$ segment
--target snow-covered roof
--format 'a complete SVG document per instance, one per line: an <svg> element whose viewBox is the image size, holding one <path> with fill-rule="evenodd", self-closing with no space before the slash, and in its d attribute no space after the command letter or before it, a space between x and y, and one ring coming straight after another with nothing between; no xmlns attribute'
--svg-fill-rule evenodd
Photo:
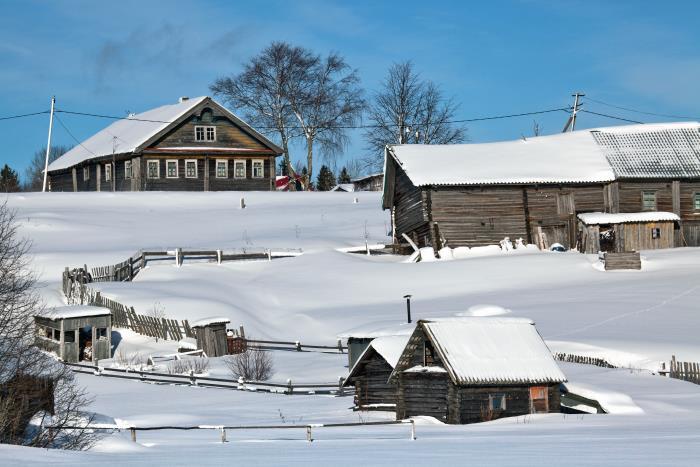
<svg viewBox="0 0 700 467"><path fill-rule="evenodd" d="M355 185L351 183L342 183L344 184L339 184L333 187L330 191L335 191L354 192L355 190Z"/></svg>
<svg viewBox="0 0 700 467"><path fill-rule="evenodd" d="M38 316L54 320L61 319L65 319L85 317L103 316L110 315L111 311L107 308L94 306L80 305L71 305L69 306L65 306L46 308L42 313L37 315Z"/></svg>
<svg viewBox="0 0 700 467"><path fill-rule="evenodd" d="M118 120L79 144L69 151L51 163L48 168L49 171L65 169L90 159L131 152L141 149L143 145L182 117L186 115L198 105L208 99L213 103L228 113L229 117L271 148L281 154L282 150L222 106L206 96L185 99L177 103L162 106ZM168 151L175 151L175 148L168 148ZM182 150L189 150L183 146ZM220 151L221 147L214 150ZM197 150L203 149L197 146Z"/></svg>
<svg viewBox="0 0 700 467"><path fill-rule="evenodd" d="M531 320L522 318L466 317L465 318L433 321L419 321L416 330L410 339L392 375L405 371L414 365L412 358L421 329L432 343L450 377L456 384L465 385L541 383L556 383L566 381L566 377L559 368Z"/></svg>
<svg viewBox="0 0 700 467"><path fill-rule="evenodd" d="M579 214L578 217L583 223L587 225L610 224L648 222L680 221L680 217L674 213L653 211L654 212L619 213L610 213L596 212Z"/></svg>
<svg viewBox="0 0 700 467"><path fill-rule="evenodd" d="M355 338L365 339L368 338L374 338L386 336L411 335L414 329L414 325L409 323L404 323L391 325L374 323L369 325L360 326L344 332L337 335L337 337L342 339Z"/></svg>
<svg viewBox="0 0 700 467"><path fill-rule="evenodd" d="M364 358L372 352L376 352L394 369L408 341L410 334L403 335L389 336L378 337L372 340L355 362L346 380L349 384L351 379L357 372L364 362Z"/></svg>
<svg viewBox="0 0 700 467"><path fill-rule="evenodd" d="M700 123L693 122L647 125L632 125L591 129L494 143L440 145L389 145L386 151L402 168L415 186L547 183L578 183L609 182L620 178L649 177L700 177Z"/></svg>
<svg viewBox="0 0 700 467"><path fill-rule="evenodd" d="M214 317L208 317L200 319L192 323L191 326L192 328L199 327L204 327L209 325L220 324L225 324L230 323L230 319L225 317L216 316Z"/></svg>
<svg viewBox="0 0 700 467"><path fill-rule="evenodd" d="M377 177L383 177L384 173L382 172L377 172L379 173L375 173L351 179L351 182L355 183L364 181Z"/></svg>

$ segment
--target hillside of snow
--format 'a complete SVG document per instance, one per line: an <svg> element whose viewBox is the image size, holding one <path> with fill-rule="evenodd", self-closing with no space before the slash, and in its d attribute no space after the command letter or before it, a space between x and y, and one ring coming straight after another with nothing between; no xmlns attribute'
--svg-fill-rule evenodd
<svg viewBox="0 0 700 467"><path fill-rule="evenodd" d="M688 248L642 252L643 270L604 272L595 267L596 255L515 250L446 261L407 264L403 256L371 256L339 252L339 248L389 242L390 216L380 208L380 193L47 193L9 195L8 203L17 213L21 233L32 240L33 267L40 274L42 295L49 305L64 304L60 289L61 271L67 266L101 266L120 262L138 250L152 248L301 248L305 254L295 258L220 264L187 262L179 268L168 262L150 264L133 282L92 284L105 295L143 312L160 302L169 318L195 320L210 316L228 316L232 326L244 325L248 336L334 345L339 334L405 323L405 294L412 294L413 318L503 314L531 318L552 351L599 357L629 370L611 370L572 364L561 365L573 388L607 403L610 415L546 415L458 427L420 423L417 441L409 441L407 426L319 430L318 441L309 446L301 433L239 432L228 445L217 444L215 433L152 432L133 445L125 432L108 437L89 453L40 452L25 448L0 447L0 458L15 463L49 462L54 463L91 462L108 457L115 463L215 464L229 458L253 459L266 464L345 465L359 457L373 463L421 460L432 463L465 458L478 465L528 465L554 459L568 465L657 465L662 461L693 465L686 454L700 444L700 386L650 374L673 355L684 361L700 361L700 313L696 312L700 297L700 249ZM107 420L117 419L140 424L276 424L283 418L310 423L359 420L350 398L275 395L115 381L80 374L79 380L97 396L92 408ZM275 352L276 380L334 381L348 373L344 354ZM145 352L173 352L176 345L122 331L119 349ZM392 414L372 413L371 420L390 419ZM274 442L279 449L265 449L261 443ZM226 371L214 362L213 374ZM245 197L246 209L240 209L240 197Z"/></svg>

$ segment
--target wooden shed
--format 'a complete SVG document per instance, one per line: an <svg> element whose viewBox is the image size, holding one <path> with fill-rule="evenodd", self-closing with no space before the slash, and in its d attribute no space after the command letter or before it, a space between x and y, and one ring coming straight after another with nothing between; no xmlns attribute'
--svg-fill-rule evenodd
<svg viewBox="0 0 700 467"><path fill-rule="evenodd" d="M359 410L396 410L396 384L388 380L410 336L405 334L399 336L387 336L375 338L364 350L350 370L349 375L344 383L345 387L352 385L355 389L355 408Z"/></svg>
<svg viewBox="0 0 700 467"><path fill-rule="evenodd" d="M226 325L230 323L230 319L223 317L211 317L197 320L191 326L196 335L197 348L203 350L208 357L216 357L223 356L228 354L227 334Z"/></svg>
<svg viewBox="0 0 700 467"><path fill-rule="evenodd" d="M94 361L111 358L111 312L107 308L92 306L76 306L51 307L41 315L35 316L36 338L36 344L41 348L56 353L64 362Z"/></svg>
<svg viewBox="0 0 700 467"><path fill-rule="evenodd" d="M407 323L403 323L396 325L374 325L358 327L337 335L338 339L346 339L348 350L348 368L352 369L359 358L368 347L376 338L390 336L408 336L413 332L414 325Z"/></svg>
<svg viewBox="0 0 700 467"><path fill-rule="evenodd" d="M567 381L531 320L518 318L470 317L431 321L423 320L419 321L389 379L398 385L396 415L398 420L413 416L431 416L443 422L457 424L480 422L505 417L536 413L560 412L560 383Z"/></svg>
<svg viewBox="0 0 700 467"><path fill-rule="evenodd" d="M614 214L598 212L578 214L579 251L586 253L609 252L620 253L652 249L671 248L675 247L675 233L680 227L680 217L674 213L653 211L649 212L623 213Z"/></svg>

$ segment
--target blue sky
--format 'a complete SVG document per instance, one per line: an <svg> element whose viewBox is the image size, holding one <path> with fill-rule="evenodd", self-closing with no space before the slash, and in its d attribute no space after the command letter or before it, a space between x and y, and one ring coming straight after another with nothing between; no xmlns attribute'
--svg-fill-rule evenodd
<svg viewBox="0 0 700 467"><path fill-rule="evenodd" d="M523 112L571 105L570 92L580 90L597 100L658 113L700 118L700 30L697 26L700 2L586 1L496 1L486 2L266 1L246 2L221 1L62 1L0 0L0 117L48 109L50 96L56 94L59 109L119 115L175 102L179 96L209 95L208 86L217 77L239 71L241 63L271 42L279 39L320 52L339 51L359 73L370 98L392 62L411 59L422 76L435 82L459 103L458 119ZM22 173L34 152L46 144L48 115L0 122L0 163L7 163ZM477 142L512 139L532 134L533 117L468 124L470 141ZM77 139L84 139L110 122L105 120L65 115L61 118ZM622 111L588 101L587 109L647 122L679 120ZM544 134L560 132L567 116L563 113L535 117ZM582 113L577 129L623 123ZM353 158L365 154L361 133L355 132L344 157ZM54 140L55 144L75 144L63 128L56 126ZM303 158L303 146L296 145L292 157Z"/></svg>

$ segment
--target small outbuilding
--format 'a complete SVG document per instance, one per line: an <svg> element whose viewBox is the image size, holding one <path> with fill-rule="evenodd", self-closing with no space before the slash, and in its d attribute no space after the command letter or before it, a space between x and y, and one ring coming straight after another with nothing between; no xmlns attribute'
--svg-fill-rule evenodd
<svg viewBox="0 0 700 467"><path fill-rule="evenodd" d="M40 315L35 316L36 342L39 347L57 354L63 361L73 363L81 361L94 361L111 358L111 312L107 308L92 306L75 306L50 307Z"/></svg>
<svg viewBox="0 0 700 467"><path fill-rule="evenodd" d="M376 338L390 336L410 336L415 326L407 322L397 325L383 325L365 326L356 328L337 335L338 339L346 339L348 350L348 368L352 369L359 358L368 347Z"/></svg>
<svg viewBox="0 0 700 467"><path fill-rule="evenodd" d="M652 211L648 212L622 213L611 213L595 212L578 214L578 220L579 250L583 253L596 253L600 251L616 253L629 252L651 249L671 248L675 247L675 233L680 231L680 217L674 213L666 212Z"/></svg>
<svg viewBox="0 0 700 467"><path fill-rule="evenodd" d="M465 424L527 414L560 412L560 384L567 380L531 320L520 318L467 317L434 321L420 320L405 347L389 379L397 385L397 398L396 415L399 420L414 416L431 416L443 422L455 424Z"/></svg>
<svg viewBox="0 0 700 467"><path fill-rule="evenodd" d="M209 357L216 357L223 356L228 354L227 334L226 325L230 323L230 319L223 317L210 317L196 321L191 325L196 337L197 349L201 349Z"/></svg>
<svg viewBox="0 0 700 467"><path fill-rule="evenodd" d="M397 336L386 336L373 339L356 361L344 383L344 387L355 386L355 409L360 410L396 410L396 384L389 382L389 378L410 336L405 334Z"/></svg>

